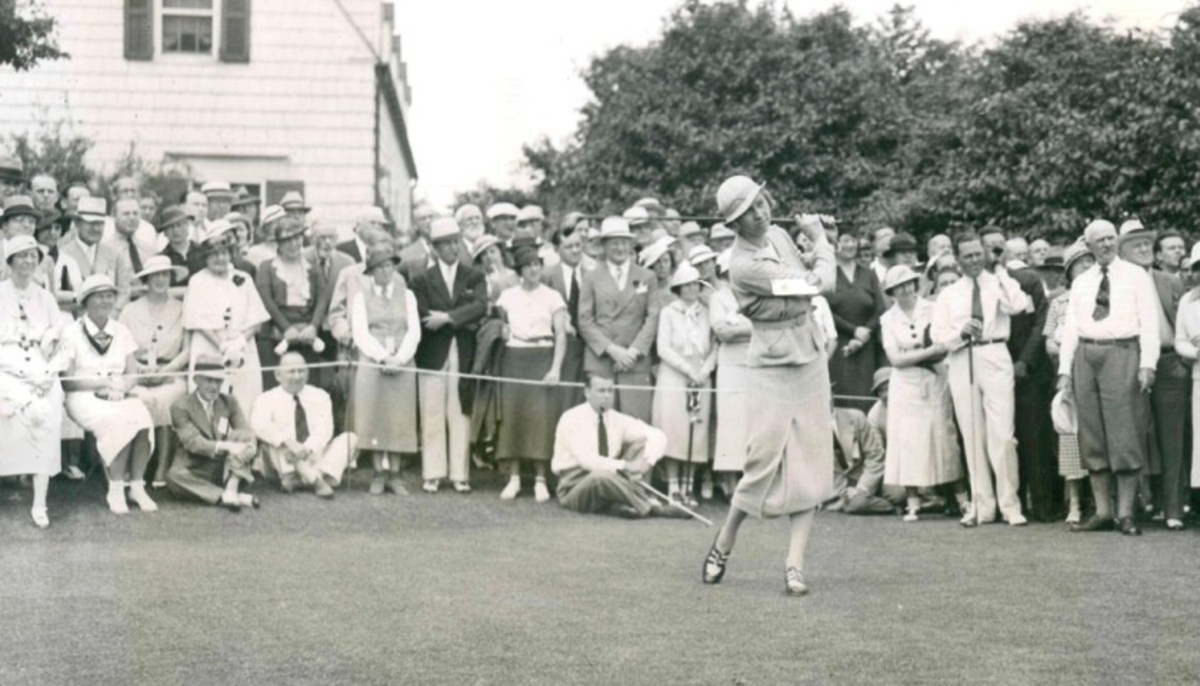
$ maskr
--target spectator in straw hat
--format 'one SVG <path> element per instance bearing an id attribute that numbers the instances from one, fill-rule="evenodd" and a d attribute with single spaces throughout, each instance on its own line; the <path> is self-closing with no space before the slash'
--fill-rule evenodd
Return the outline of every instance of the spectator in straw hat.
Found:
<path id="1" fill-rule="evenodd" d="M 153 420 L 139 397 L 140 388 L 130 375 L 137 371 L 133 361 L 137 346 L 127 328 L 112 318 L 117 297 L 117 287 L 106 274 L 93 274 L 84 281 L 77 292 L 83 315 L 64 330 L 60 344 L 62 353 L 69 362 L 64 383 L 67 412 L 76 423 L 95 436 L 97 451 L 106 469 L 109 485 L 107 500 L 110 510 L 117 515 L 129 513 L 125 489 L 143 512 L 157 511 L 157 506 L 145 490 L 144 476 L 153 448 Z"/>
<path id="2" fill-rule="evenodd" d="M 722 223 L 717 223 L 711 227 L 709 235 L 708 244 L 713 251 L 719 254 L 722 253 L 731 247 L 736 236 L 736 234 Z"/>
<path id="3" fill-rule="evenodd" d="M 255 235 L 255 243 L 247 248 L 245 258 L 256 267 L 264 262 L 274 258 L 277 254 L 276 233 L 282 225 L 295 222 L 287 217 L 287 213 L 279 205 L 270 205 L 264 209 L 261 222 Z"/>
<path id="4" fill-rule="evenodd" d="M 448 476 L 459 491 L 468 481 L 469 430 L 468 409 L 461 401 L 459 371 L 471 369 L 475 350 L 475 333 L 487 310 L 487 289 L 483 272 L 459 263 L 461 232 L 453 218 L 440 218 L 432 221 L 429 231 L 432 249 L 436 255 L 435 265 L 409 279 L 418 303 L 422 326 L 421 341 L 416 354 L 417 367 L 432 373 L 422 373 L 418 379 L 422 437 L 422 469 L 425 492 L 436 492 L 440 481 Z"/>
<path id="5" fill-rule="evenodd" d="M 891 367 L 882 367 L 876 371 L 873 381 L 872 393 L 877 399 L 868 412 L 867 417 L 869 423 L 874 430 L 878 432 L 886 449 L 887 439 L 887 405 L 891 371 Z"/>
<path id="6" fill-rule="evenodd" d="M 86 197 L 80 200 L 78 210 L 72 222 L 73 236 L 61 242 L 59 261 L 55 268 L 55 282 L 60 285 L 58 298 L 61 305 L 74 312 L 78 303 L 77 292 L 86 278 L 94 274 L 104 274 L 112 280 L 117 290 L 115 310 L 118 314 L 130 298 L 130 285 L 134 273 L 127 254 L 122 254 L 115 251 L 111 244 L 104 244 L 101 240 L 106 220 L 106 204 L 103 198 Z M 75 303 L 67 302 L 75 298 Z"/>
<path id="7" fill-rule="evenodd" d="M 679 229 L 677 236 L 682 253 L 687 255 L 693 247 L 706 245 L 706 237 L 703 230 L 697 222 L 689 221 L 682 224 Z"/>
<path id="8" fill-rule="evenodd" d="M 675 253 L 672 249 L 677 240 L 665 235 L 643 248 L 638 255 L 639 264 L 653 272 L 659 286 L 656 296 L 660 307 L 664 307 L 674 300 L 675 296 L 670 286 L 671 277 L 675 270 L 676 264 Z"/>
<path id="9" fill-rule="evenodd" d="M 622 216 L 635 238 L 635 244 L 639 250 L 651 244 L 655 239 L 653 232 L 656 227 L 648 211 L 643 207 L 631 207 L 624 212 Z"/>
<path id="10" fill-rule="evenodd" d="M 179 443 L 167 479 L 167 485 L 173 494 L 186 499 L 193 499 L 237 512 L 244 507 L 259 507 L 258 498 L 238 489 L 255 481 L 250 467 L 257 453 L 257 441 L 240 405 L 234 396 L 222 392 L 226 371 L 219 357 L 206 355 L 197 360 L 194 373 L 196 390 L 178 399 L 170 408 L 172 426 Z"/>
<path id="11" fill-rule="evenodd" d="M 486 234 L 478 238 L 473 245 L 471 251 L 476 267 L 484 273 L 485 277 L 489 300 L 494 303 L 503 291 L 519 282 L 519 278 L 515 271 L 506 266 L 504 260 L 503 247 L 497 236 Z"/>
<path id="12" fill-rule="evenodd" d="M 210 181 L 202 185 L 201 192 L 208 198 L 207 209 L 207 220 L 212 221 L 223 218 L 233 210 L 232 206 L 236 196 L 228 182 L 224 181 Z"/>
<path id="13" fill-rule="evenodd" d="M 311 212 L 312 208 L 308 206 L 302 194 L 297 191 L 288 191 L 280 200 L 278 204 L 288 215 L 302 221 L 306 221 L 306 216 Z"/>
<path id="14" fill-rule="evenodd" d="M 338 250 L 351 258 L 357 263 L 364 263 L 369 242 L 368 236 L 382 232 L 386 232 L 387 220 L 386 216 L 382 209 L 376 206 L 369 206 L 360 211 L 355 219 L 354 230 L 354 237 L 337 245 Z"/>
<path id="15" fill-rule="evenodd" d="M 604 259 L 594 270 L 584 273 L 580 287 L 579 328 L 587 348 L 584 360 L 584 370 L 612 377 L 618 386 L 650 387 L 650 352 L 656 338 L 660 308 L 658 279 L 651 270 L 633 263 L 632 251 L 635 238 L 626 220 L 617 216 L 604 219 L 601 229 Z M 651 392 L 621 387 L 617 393 L 617 410 L 647 422 L 651 413 Z"/>
<path id="16" fill-rule="evenodd" d="M 488 207 L 487 213 L 488 225 L 488 233 L 497 237 L 502 244 L 506 244 L 514 237 L 519 209 L 510 203 L 496 203 Z"/>
<path id="17" fill-rule="evenodd" d="M 19 194 L 23 189 L 25 181 L 25 172 L 23 163 L 19 159 L 12 157 L 0 157 L 0 200 Z"/>
<path id="18" fill-rule="evenodd" d="M 171 449 L 170 433 L 172 404 L 188 392 L 182 373 L 187 368 L 188 347 L 183 325 L 183 309 L 181 301 L 170 294 L 172 281 L 186 276 L 186 268 L 172 265 L 168 256 L 152 256 L 135 277 L 141 284 L 144 295 L 122 310 L 119 321 L 129 332 L 137 349 L 135 353 L 140 391 L 139 396 L 149 412 L 155 429 L 156 469 L 151 483 L 157 487 L 165 485 Z"/>
<path id="19" fill-rule="evenodd" d="M 37 527 L 44 528 L 49 525 L 46 499 L 50 478 L 59 473 L 61 466 L 61 433 L 63 392 L 56 376 L 63 359 L 54 357 L 61 329 L 70 320 L 62 315 L 53 296 L 33 282 L 40 255 L 36 241 L 29 236 L 19 235 L 5 241 L 6 264 L 11 271 L 10 278 L 0 282 L 0 409 L 0 436 L 0 476 L 33 475 L 33 503 L 30 514 Z"/>
<path id="20" fill-rule="evenodd" d="M 262 390 L 259 355 L 253 336 L 260 326 L 270 321 L 270 316 L 263 303 L 254 281 L 246 274 L 234 268 L 231 257 L 231 225 L 221 219 L 212 223 L 209 233 L 203 234 L 196 249 L 206 267 L 189 278 L 183 302 L 183 326 L 190 333 L 189 370 L 193 369 L 200 355 L 216 355 L 222 358 L 230 372 L 227 383 L 242 406 L 251 407 Z"/>

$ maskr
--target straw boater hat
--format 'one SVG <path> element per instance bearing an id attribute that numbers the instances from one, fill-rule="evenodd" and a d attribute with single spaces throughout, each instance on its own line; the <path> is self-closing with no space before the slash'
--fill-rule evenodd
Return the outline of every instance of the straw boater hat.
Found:
<path id="1" fill-rule="evenodd" d="M 519 210 L 517 217 L 518 224 L 534 221 L 544 221 L 545 217 L 543 209 L 539 206 L 535 205 L 526 205 Z"/>
<path id="2" fill-rule="evenodd" d="M 668 236 L 657 240 L 644 248 L 638 256 L 639 263 L 644 267 L 650 268 L 669 252 L 670 247 L 676 241 Z"/>
<path id="3" fill-rule="evenodd" d="M 765 186 L 757 184 L 747 176 L 738 175 L 728 178 L 721 184 L 716 193 L 718 212 L 723 218 L 726 224 L 732 223 L 744 214 L 750 208 Z"/>
<path id="4" fill-rule="evenodd" d="M 889 293 L 897 287 L 908 282 L 917 281 L 920 279 L 920 275 L 915 271 L 906 265 L 897 265 L 888 269 L 886 274 L 883 287 L 884 293 Z"/>
<path id="5" fill-rule="evenodd" d="M 607 217 L 602 222 L 599 237 L 602 241 L 613 238 L 618 238 L 633 239 L 634 237 L 627 220 L 621 217 Z"/>
<path id="6" fill-rule="evenodd" d="M 85 305 L 89 297 L 95 294 L 105 292 L 117 292 L 117 289 L 112 279 L 104 273 L 89 275 L 83 282 L 77 295 L 77 302 L 81 305 Z"/>
<path id="7" fill-rule="evenodd" d="M 477 238 L 471 247 L 471 255 L 472 259 L 477 259 L 489 248 L 493 246 L 499 245 L 500 241 L 497 237 L 491 234 L 483 234 Z"/>
<path id="8" fill-rule="evenodd" d="M 172 264 L 169 257 L 162 255 L 156 255 L 146 260 L 141 271 L 135 274 L 134 278 L 144 281 L 151 275 L 166 272 L 170 272 L 174 280 L 181 280 L 187 276 L 188 272 L 187 268 Z"/>
<path id="9" fill-rule="evenodd" d="M 193 376 L 219 380 L 223 381 L 226 377 L 226 369 L 221 358 L 208 354 L 201 354 L 196 359 L 193 369 Z"/>
<path id="10" fill-rule="evenodd" d="M 460 228 L 456 220 L 450 217 L 440 217 L 433 220 L 430 226 L 430 234 L 429 239 L 431 243 L 459 237 L 461 233 Z"/>
<path id="11" fill-rule="evenodd" d="M 102 198 L 88 196 L 79 199 L 74 217 L 83 221 L 91 223 L 96 222 L 101 222 L 107 220 L 107 206 L 106 201 Z"/>
<path id="12" fill-rule="evenodd" d="M 312 208 L 306 204 L 302 195 L 297 191 L 289 191 L 283 197 L 278 204 L 285 210 L 300 210 L 306 213 L 310 212 Z"/>
<path id="13" fill-rule="evenodd" d="M 208 197 L 219 197 L 232 199 L 236 197 L 229 183 L 225 181 L 209 181 L 202 185 L 201 192 Z"/>
<path id="14" fill-rule="evenodd" d="M 272 223 L 281 220 L 287 216 L 286 211 L 279 205 L 271 205 L 264 208 L 261 218 L 261 224 L 264 226 L 268 226 Z"/>
<path id="15" fill-rule="evenodd" d="M 174 205 L 163 209 L 159 216 L 158 224 L 156 228 L 160 232 L 164 232 L 172 226 L 185 222 L 191 222 L 192 218 L 183 208 L 177 205 Z"/>
<path id="16" fill-rule="evenodd" d="M 19 234 L 4 241 L 3 245 L 6 262 L 11 265 L 12 259 L 17 255 L 32 250 L 36 252 L 39 248 L 37 241 L 31 236 L 23 234 Z"/>

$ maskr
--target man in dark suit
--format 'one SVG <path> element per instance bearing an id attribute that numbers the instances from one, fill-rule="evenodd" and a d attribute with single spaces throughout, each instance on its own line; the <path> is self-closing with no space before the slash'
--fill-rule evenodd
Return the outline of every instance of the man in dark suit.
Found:
<path id="1" fill-rule="evenodd" d="M 650 386 L 650 350 L 656 339 L 660 306 L 657 299 L 658 283 L 653 272 L 637 264 L 631 259 L 634 237 L 626 220 L 618 217 L 604 219 L 601 228 L 604 258 L 595 269 L 584 274 L 580 284 L 578 330 L 585 344 L 584 370 L 613 378 L 618 386 Z M 617 410 L 648 423 L 651 417 L 652 392 L 618 390 Z"/>
<path id="2" fill-rule="evenodd" d="M 459 489 L 468 482 L 469 422 L 459 397 L 459 370 L 470 370 L 474 358 L 476 329 L 487 310 L 487 288 L 483 272 L 458 262 L 462 234 L 453 218 L 440 218 L 433 221 L 430 230 L 430 242 L 436 258 L 433 265 L 411 277 L 411 289 L 417 301 L 422 329 L 421 340 L 414 358 L 419 369 L 434 372 L 419 374 L 418 385 L 422 439 L 422 468 L 425 491 L 435 492 L 441 479 L 448 477 Z"/>
<path id="3" fill-rule="evenodd" d="M 225 372 L 220 358 L 205 355 L 198 358 L 195 367 L 196 391 L 176 401 L 171 408 L 172 425 L 179 443 L 167 479 L 167 487 L 178 496 L 228 508 L 236 512 L 245 506 L 258 507 L 257 497 L 238 492 L 239 484 L 252 482 L 251 464 L 256 454 L 255 438 L 236 399 L 219 391 Z"/>
<path id="4" fill-rule="evenodd" d="M 575 230 L 575 226 L 566 226 L 563 230 L 555 234 L 554 241 L 560 260 L 559 264 L 543 269 L 543 283 L 557 290 L 567 304 L 568 313 L 567 328 L 567 345 L 562 366 L 561 379 L 563 383 L 578 383 L 584 380 L 583 370 L 584 344 L 579 334 L 579 295 L 584 269 L 582 262 L 582 247 L 583 235 Z M 564 386 L 561 390 L 564 411 L 582 402 L 582 389 L 572 386 Z"/>
<path id="5" fill-rule="evenodd" d="M 1159 482 L 1156 489 L 1157 506 L 1163 511 L 1171 529 L 1182 528 L 1183 507 L 1190 495 L 1186 463 L 1188 451 L 1188 421 L 1190 417 L 1191 371 L 1174 349 L 1176 318 L 1180 301 L 1186 288 L 1178 277 L 1154 268 L 1156 232 L 1149 230 L 1138 219 L 1131 219 L 1121 224 L 1118 241 L 1120 258 L 1149 270 L 1160 306 L 1156 314 L 1159 324 L 1161 348 L 1149 401 L 1151 417 L 1147 469 L 1142 473 Z M 1151 499 L 1143 476 L 1143 501 L 1148 504 Z"/>
<path id="6" fill-rule="evenodd" d="M 1056 375 L 1046 352 L 1043 331 L 1048 310 L 1048 303 L 1042 281 L 1033 269 L 1019 268 L 1008 272 L 1032 302 L 1034 311 L 1010 315 L 1010 332 L 1007 344 L 1013 363 L 1014 387 L 1014 435 L 1016 439 L 1019 469 L 1019 496 L 1025 511 L 1034 521 L 1047 522 L 1056 520 L 1061 499 L 1061 489 L 1058 484 L 1057 461 L 1052 449 L 1053 435 L 1050 413 Z M 992 271 L 1004 263 L 1007 238 L 1001 227 L 989 226 L 979 230 L 987 268 Z"/>
<path id="7" fill-rule="evenodd" d="M 370 242 L 367 234 L 371 234 L 381 231 L 386 231 L 387 220 L 383 210 L 376 206 L 372 206 L 363 210 L 355 220 L 354 238 L 337 244 L 337 251 L 349 257 L 353 263 L 362 263 L 365 259 L 367 248 Z"/>

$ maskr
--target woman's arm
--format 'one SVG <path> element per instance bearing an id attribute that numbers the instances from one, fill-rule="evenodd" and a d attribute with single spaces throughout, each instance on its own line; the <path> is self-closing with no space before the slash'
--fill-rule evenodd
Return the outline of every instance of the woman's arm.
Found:
<path id="1" fill-rule="evenodd" d="M 674 317 L 671 313 L 672 308 L 663 311 L 659 321 L 656 350 L 661 361 L 684 375 L 691 377 L 694 369 L 683 356 L 679 355 L 672 345 L 674 326 Z"/>
<path id="2" fill-rule="evenodd" d="M 554 347 L 554 355 L 551 368 L 546 378 L 548 382 L 557 383 L 561 376 L 561 371 L 566 349 L 566 308 L 559 308 L 553 313 Z"/>

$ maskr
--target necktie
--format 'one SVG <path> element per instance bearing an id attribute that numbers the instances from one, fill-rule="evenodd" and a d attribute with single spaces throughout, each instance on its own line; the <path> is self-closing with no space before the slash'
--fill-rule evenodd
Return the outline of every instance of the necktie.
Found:
<path id="1" fill-rule="evenodd" d="M 598 455 L 601 457 L 607 457 L 609 453 L 608 438 L 603 412 L 598 413 L 597 437 L 598 443 Z"/>
<path id="2" fill-rule="evenodd" d="M 1110 284 L 1107 266 L 1101 266 L 1102 277 L 1099 286 L 1095 299 L 1095 307 L 1093 313 L 1093 319 L 1096 321 L 1101 321 L 1107 318 L 1110 313 Z"/>
<path id="3" fill-rule="evenodd" d="M 973 279 L 972 294 L 971 315 L 972 319 L 978 320 L 982 324 L 984 321 L 984 314 L 982 302 L 980 284 L 978 278 Z"/>
<path id="4" fill-rule="evenodd" d="M 133 235 L 127 237 L 129 252 L 134 272 L 141 272 L 143 268 L 142 262 L 138 251 L 134 243 Z"/>
<path id="5" fill-rule="evenodd" d="M 579 303 L 579 297 L 578 266 L 572 270 L 568 296 L 568 312 L 572 325 L 577 328 L 577 319 Z"/>
<path id="6" fill-rule="evenodd" d="M 328 281 L 329 273 L 329 258 L 321 258 L 319 261 L 320 270 L 323 277 Z"/>
<path id="7" fill-rule="evenodd" d="M 295 430 L 295 440 L 299 443 L 303 443 L 309 438 L 310 434 L 306 412 L 297 393 L 297 395 L 292 396 L 295 402 L 294 418 Z"/>

